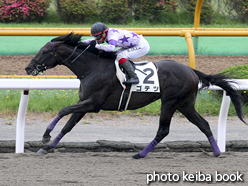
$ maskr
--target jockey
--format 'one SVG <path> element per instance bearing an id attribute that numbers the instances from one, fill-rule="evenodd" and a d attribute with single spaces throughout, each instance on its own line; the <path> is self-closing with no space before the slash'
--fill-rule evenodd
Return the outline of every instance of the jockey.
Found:
<path id="1" fill-rule="evenodd" d="M 93 38 L 82 41 L 83 43 L 90 44 L 96 48 L 100 50 L 105 50 L 103 51 L 111 52 L 115 50 L 115 47 L 120 47 L 120 49 L 116 50 L 117 55 L 116 59 L 119 63 L 127 72 L 130 77 L 127 81 L 124 82 L 124 84 L 138 84 L 139 80 L 136 73 L 134 68 L 130 62 L 129 60 L 131 59 L 135 59 L 143 56 L 147 54 L 150 49 L 149 43 L 147 41 L 142 35 L 138 35 L 135 33 L 131 31 L 126 30 L 109 28 L 104 24 L 100 22 L 96 22 L 91 28 L 91 35 L 95 37 Z M 105 42 L 105 41 L 109 44 L 107 45 L 102 45 L 100 44 Z"/>

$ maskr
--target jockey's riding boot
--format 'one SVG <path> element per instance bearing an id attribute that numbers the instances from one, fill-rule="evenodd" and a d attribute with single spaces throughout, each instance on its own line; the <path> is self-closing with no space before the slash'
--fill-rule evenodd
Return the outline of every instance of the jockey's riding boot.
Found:
<path id="1" fill-rule="evenodd" d="M 123 84 L 138 84 L 139 82 L 139 80 L 136 73 L 135 74 L 135 70 L 134 68 L 128 59 L 127 61 L 126 61 L 120 65 L 127 71 L 127 72 L 130 77 L 129 79 L 123 82 Z"/>

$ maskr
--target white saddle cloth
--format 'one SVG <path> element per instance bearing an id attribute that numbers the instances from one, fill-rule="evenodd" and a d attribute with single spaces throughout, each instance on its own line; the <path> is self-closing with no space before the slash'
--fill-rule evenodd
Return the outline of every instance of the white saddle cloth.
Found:
<path id="1" fill-rule="evenodd" d="M 133 92 L 145 92 L 160 93 L 160 90 L 158 78 L 156 66 L 155 67 L 154 63 L 146 61 L 143 61 L 135 63 L 135 72 L 137 75 L 139 79 L 139 84 L 133 84 L 131 90 Z M 116 69 L 116 75 L 124 89 L 127 87 L 122 83 L 125 81 L 125 75 L 120 69 L 118 61 L 115 61 Z"/>
<path id="2" fill-rule="evenodd" d="M 124 92 L 127 86 L 122 83 L 125 81 L 125 75 L 120 69 L 118 61 L 116 59 L 115 63 L 116 67 L 116 75 L 119 80 L 121 85 L 122 85 L 123 89 L 122 96 L 121 94 L 118 110 L 127 110 L 126 109 L 127 109 L 132 92 L 139 92 L 156 93 L 160 93 L 160 89 L 157 72 L 156 66 L 152 62 L 144 61 L 135 63 L 135 72 L 137 75 L 139 79 L 139 84 L 132 84 L 130 92 L 124 109 L 120 109 L 123 97 Z"/>

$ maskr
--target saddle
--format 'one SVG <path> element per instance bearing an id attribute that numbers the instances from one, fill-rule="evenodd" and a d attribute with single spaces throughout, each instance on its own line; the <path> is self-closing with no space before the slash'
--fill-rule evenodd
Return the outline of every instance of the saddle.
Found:
<path id="1" fill-rule="evenodd" d="M 120 83 L 123 88 L 122 94 L 120 100 L 118 109 L 119 111 L 123 111 L 127 109 L 128 104 L 131 97 L 132 92 L 141 92 L 160 93 L 159 80 L 158 82 L 157 68 L 155 64 L 151 62 L 147 61 L 133 62 L 131 60 L 131 64 L 132 64 L 139 79 L 139 84 L 126 85 L 122 83 L 129 78 L 127 72 L 119 65 L 118 61 L 115 61 L 116 71 L 116 75 Z"/>
<path id="2" fill-rule="evenodd" d="M 130 78 L 131 78 L 125 69 L 118 63 L 116 64 L 119 65 L 119 68 L 124 75 L 124 79 L 122 78 L 118 79 L 121 80 L 120 83 L 123 84 L 123 82 L 126 78 L 126 80 Z M 146 64 L 150 62 L 148 61 L 144 61 L 136 62 L 134 63 L 133 61 L 129 60 L 131 64 L 135 70 L 139 70 L 139 69 L 135 67 L 137 66 L 141 66 Z"/>

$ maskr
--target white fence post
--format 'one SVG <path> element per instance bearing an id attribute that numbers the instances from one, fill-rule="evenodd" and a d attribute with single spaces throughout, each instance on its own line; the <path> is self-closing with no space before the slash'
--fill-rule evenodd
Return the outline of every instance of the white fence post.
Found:
<path id="1" fill-rule="evenodd" d="M 226 127 L 228 112 L 230 104 L 230 97 L 226 95 L 226 91 L 223 91 L 223 97 L 221 106 L 220 111 L 218 123 L 218 134 L 217 143 L 219 147 L 221 152 L 225 152 L 226 148 Z"/>
<path id="2" fill-rule="evenodd" d="M 24 153 L 24 143 L 25 125 L 25 118 L 28 104 L 29 96 L 29 91 L 27 90 L 22 90 L 22 93 L 19 106 L 17 118 L 16 131 L 16 143 L 15 152 L 18 153 Z"/>

